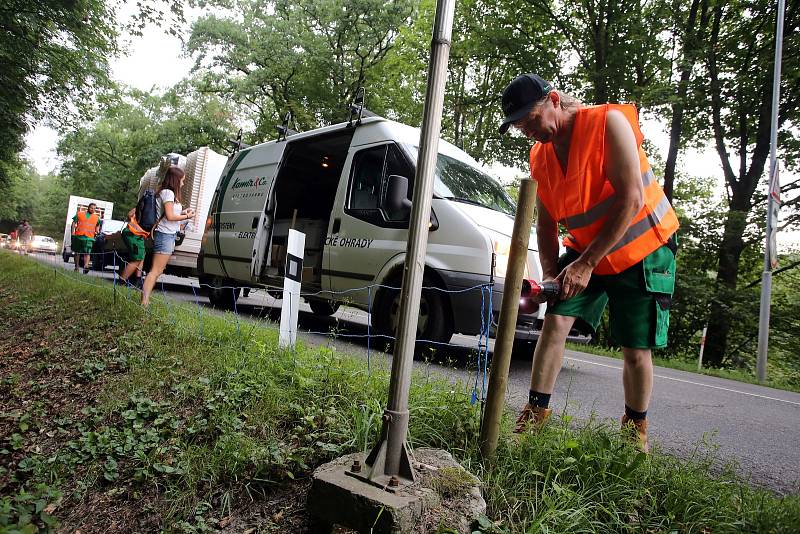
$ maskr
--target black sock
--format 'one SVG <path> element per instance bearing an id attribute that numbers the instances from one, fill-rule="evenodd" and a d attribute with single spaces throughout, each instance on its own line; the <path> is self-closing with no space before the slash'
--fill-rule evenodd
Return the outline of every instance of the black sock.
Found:
<path id="1" fill-rule="evenodd" d="M 537 407 L 544 408 L 548 408 L 551 394 L 547 394 L 534 391 L 535 390 L 529 390 L 529 404 Z"/>
<path id="2" fill-rule="evenodd" d="M 625 413 L 629 419 L 636 421 L 646 419 L 647 414 L 646 410 L 642 412 L 636 411 L 632 409 L 627 405 L 625 405 Z"/>

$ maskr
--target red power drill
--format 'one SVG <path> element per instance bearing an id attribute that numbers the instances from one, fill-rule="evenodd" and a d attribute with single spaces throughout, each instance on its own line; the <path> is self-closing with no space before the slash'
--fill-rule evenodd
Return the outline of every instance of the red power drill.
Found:
<path id="1" fill-rule="evenodd" d="M 553 297 L 558 297 L 561 289 L 560 282 L 556 280 L 552 280 L 540 283 L 530 279 L 523 279 L 520 300 L 520 305 L 519 312 L 525 314 L 530 314 L 534 313 L 538 310 L 540 303 L 544 302 Z"/>

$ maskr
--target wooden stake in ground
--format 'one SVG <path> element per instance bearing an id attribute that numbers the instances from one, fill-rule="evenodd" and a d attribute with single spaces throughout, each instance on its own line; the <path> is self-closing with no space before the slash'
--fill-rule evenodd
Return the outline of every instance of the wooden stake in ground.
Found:
<path id="1" fill-rule="evenodd" d="M 483 423 L 481 428 L 480 443 L 481 455 L 487 459 L 493 457 L 497 446 L 507 385 L 510 362 L 519 308 L 519 303 L 531 229 L 534 217 L 535 200 L 537 187 L 533 179 L 527 178 L 521 181 L 514 225 L 511 238 L 511 243 L 506 276 L 504 283 L 502 302 L 492 360 Z"/>

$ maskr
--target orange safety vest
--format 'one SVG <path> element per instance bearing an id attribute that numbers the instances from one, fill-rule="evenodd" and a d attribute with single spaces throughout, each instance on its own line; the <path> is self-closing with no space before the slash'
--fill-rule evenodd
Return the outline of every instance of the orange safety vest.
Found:
<path id="1" fill-rule="evenodd" d="M 581 252 L 593 241 L 605 224 L 609 210 L 616 199 L 615 191 L 607 176 L 604 165 L 606 116 L 609 109 L 621 110 L 630 123 L 636 138 L 644 193 L 644 205 L 631 222 L 625 233 L 619 241 L 598 264 L 593 273 L 604 275 L 619 273 L 636 264 L 656 249 L 665 244 L 679 226 L 677 217 L 655 176 L 641 146 L 643 139 L 639 126 L 636 108 L 632 105 L 606 104 L 579 108 L 575 117 L 565 176 L 551 143 L 535 143 L 530 152 L 531 175 L 538 183 L 538 197 L 551 216 L 566 228 L 570 234 L 564 239 L 564 245 Z"/>
<path id="2" fill-rule="evenodd" d="M 95 213 L 88 216 L 88 212 L 77 212 L 77 220 L 75 232 L 73 235 L 94 238 L 96 234 L 96 228 L 99 222 L 99 216 Z"/>
<path id="3" fill-rule="evenodd" d="M 137 236 L 143 237 L 147 237 L 151 234 L 149 232 L 141 228 L 141 227 L 136 220 L 135 216 L 133 216 L 128 223 L 127 228 L 131 233 Z"/>

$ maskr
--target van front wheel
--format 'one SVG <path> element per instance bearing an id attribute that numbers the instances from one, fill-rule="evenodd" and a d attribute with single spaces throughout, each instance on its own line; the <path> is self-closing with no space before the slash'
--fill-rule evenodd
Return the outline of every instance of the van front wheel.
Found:
<path id="1" fill-rule="evenodd" d="M 417 330 L 417 339 L 439 343 L 449 343 L 453 333 L 452 318 L 444 292 L 433 288 L 433 283 L 425 277 L 423 284 L 424 288 L 421 294 Z M 373 324 L 380 334 L 395 337 L 400 313 L 400 289 L 385 289 L 377 296 L 372 315 Z M 399 286 L 400 282 L 388 285 Z"/>
<path id="2" fill-rule="evenodd" d="M 324 316 L 330 316 L 334 314 L 338 309 L 340 305 L 338 302 L 334 303 L 329 302 L 325 301 L 313 300 L 308 301 L 310 307 L 312 311 L 315 315 Z"/>
<path id="3" fill-rule="evenodd" d="M 200 282 L 213 307 L 224 309 L 233 309 L 242 289 L 238 287 L 233 287 L 233 281 L 229 279 L 217 276 L 205 277 L 201 278 Z"/>

